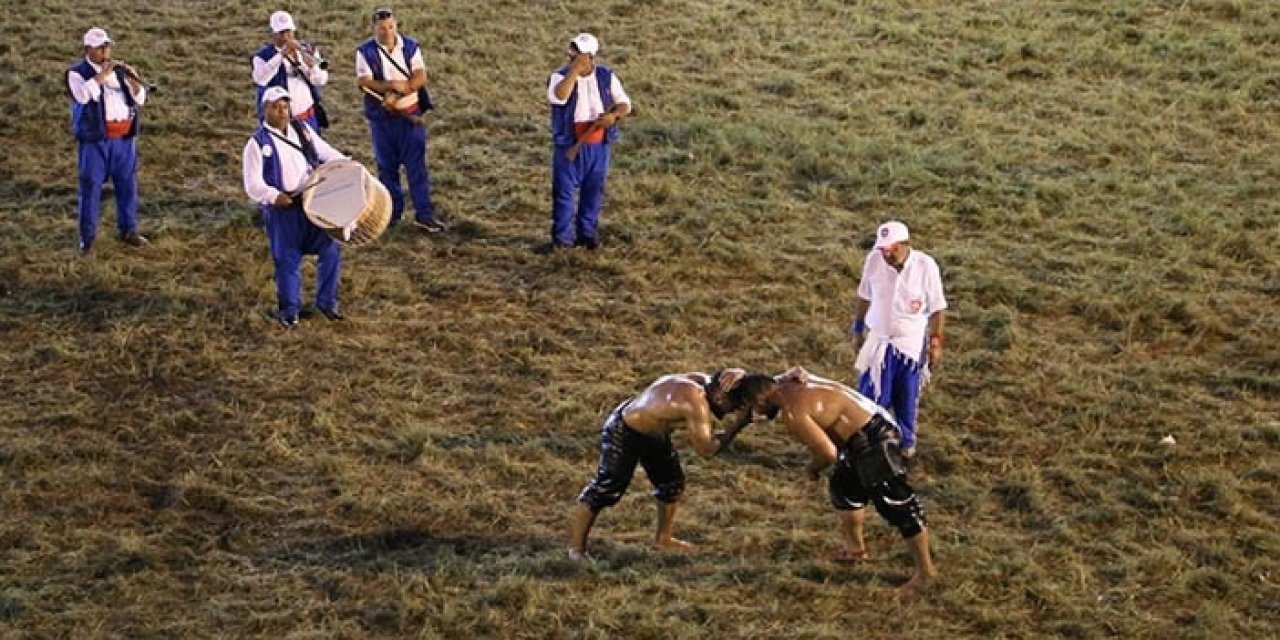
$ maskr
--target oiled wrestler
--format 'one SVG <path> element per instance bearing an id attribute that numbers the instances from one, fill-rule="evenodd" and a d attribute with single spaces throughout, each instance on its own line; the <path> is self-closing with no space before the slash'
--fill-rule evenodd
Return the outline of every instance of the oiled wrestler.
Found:
<path id="1" fill-rule="evenodd" d="M 726 403 L 747 408 L 751 414 L 780 419 L 790 434 L 810 449 L 811 460 L 806 469 L 809 479 L 817 481 L 822 470 L 834 464 L 829 480 L 832 505 L 841 512 L 841 528 L 846 542 L 841 556 L 852 559 L 864 559 L 867 554 L 863 532 L 866 505 L 871 502 L 882 517 L 899 530 L 914 561 L 914 575 L 900 590 L 901 597 L 912 597 L 936 580 L 936 571 L 929 551 L 929 537 L 922 505 L 906 478 L 906 470 L 900 451 L 900 431 L 892 416 L 869 399 L 843 384 L 805 372 L 801 375 L 770 376 L 752 373 L 743 377 L 728 396 Z"/>
<path id="2" fill-rule="evenodd" d="M 658 379 L 642 392 L 621 404 L 610 413 L 601 429 L 601 454 L 595 478 L 580 492 L 572 518 L 568 552 L 571 559 L 578 560 L 585 556 L 588 535 L 600 511 L 617 503 L 627 490 L 638 464 L 643 467 L 652 485 L 658 508 L 655 548 L 690 550 L 695 546 L 673 536 L 673 521 L 685 487 L 685 476 L 671 438 L 675 429 L 684 428 L 696 452 L 704 458 L 712 458 L 729 443 L 747 421 L 742 421 L 723 433 L 713 434 L 713 419 L 719 419 L 736 408 L 727 403 L 727 393 L 745 372 L 741 369 L 726 369 L 710 374 L 697 372 L 666 375 Z"/>

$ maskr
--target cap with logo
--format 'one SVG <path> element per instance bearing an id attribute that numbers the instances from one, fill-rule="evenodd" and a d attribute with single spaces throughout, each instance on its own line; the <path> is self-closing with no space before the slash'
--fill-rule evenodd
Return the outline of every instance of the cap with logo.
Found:
<path id="1" fill-rule="evenodd" d="M 910 238 L 907 226 L 903 223 L 898 221 L 889 221 L 879 226 L 876 234 L 875 249 L 880 249 L 906 241 Z"/>
<path id="2" fill-rule="evenodd" d="M 270 16 L 270 25 L 272 33 L 278 33 L 289 30 L 296 30 L 295 24 L 293 18 L 288 12 L 282 11 L 277 11 Z"/>
<path id="3" fill-rule="evenodd" d="M 285 88 L 278 86 L 273 86 L 266 89 L 263 93 L 261 102 L 264 106 L 281 99 L 290 100 L 290 94 Z"/>
<path id="4" fill-rule="evenodd" d="M 580 33 L 571 40 L 571 44 L 576 48 L 578 52 L 593 55 L 597 54 L 599 50 L 599 42 L 597 38 L 589 33 Z"/>
<path id="5" fill-rule="evenodd" d="M 86 31 L 83 37 L 83 45 L 87 47 L 99 47 L 112 42 L 107 33 L 104 29 L 95 27 Z"/>

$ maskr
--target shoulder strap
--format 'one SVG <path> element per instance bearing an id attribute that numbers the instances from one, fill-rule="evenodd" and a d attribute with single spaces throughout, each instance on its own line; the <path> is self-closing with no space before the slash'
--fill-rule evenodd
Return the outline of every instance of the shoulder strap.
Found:
<path id="1" fill-rule="evenodd" d="M 309 165 L 313 168 L 319 164 L 317 159 L 313 157 L 314 153 L 308 153 L 307 149 L 310 145 L 308 143 L 305 132 L 297 121 L 291 121 L 292 126 L 302 142 L 301 144 L 293 142 L 286 137 L 281 135 L 269 127 L 264 125 L 264 128 L 271 136 L 293 148 L 303 155 Z"/>
<path id="2" fill-rule="evenodd" d="M 316 89 L 309 79 L 307 72 L 302 68 L 301 64 L 286 56 L 282 56 L 298 73 L 298 75 L 307 86 L 311 95 L 313 103 L 320 104 L 320 97 Z"/>
<path id="3" fill-rule="evenodd" d="M 385 58 L 403 75 L 408 79 L 412 75 L 399 62 L 395 60 L 393 56 L 379 43 L 375 40 L 374 44 Z"/>

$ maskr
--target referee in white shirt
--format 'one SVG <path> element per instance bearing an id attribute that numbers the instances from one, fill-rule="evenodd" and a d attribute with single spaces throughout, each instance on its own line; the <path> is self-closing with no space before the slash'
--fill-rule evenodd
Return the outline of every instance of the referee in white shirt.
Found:
<path id="1" fill-rule="evenodd" d="M 901 221 L 889 221 L 878 227 L 874 249 L 866 256 L 855 303 L 855 321 L 850 329 L 858 355 L 855 366 L 861 372 L 858 391 L 893 412 L 902 432 L 902 445 L 905 455 L 912 456 L 916 443 L 917 411 L 920 394 L 930 375 L 930 364 L 939 362 L 943 346 L 944 311 L 948 306 L 943 290 L 939 267 L 931 256 L 910 246 L 908 227 Z"/>

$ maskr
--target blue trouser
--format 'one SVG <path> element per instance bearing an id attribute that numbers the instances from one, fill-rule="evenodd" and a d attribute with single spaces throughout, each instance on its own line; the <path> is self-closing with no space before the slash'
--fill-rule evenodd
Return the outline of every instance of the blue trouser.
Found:
<path id="1" fill-rule="evenodd" d="M 341 259 L 339 244 L 313 224 L 306 216 L 299 205 L 283 208 L 268 206 L 262 207 L 269 243 L 274 263 L 278 308 L 282 317 L 296 317 L 301 307 L 301 264 L 303 255 L 318 255 L 317 276 L 318 282 L 315 301 L 317 307 L 336 308 Z"/>
<path id="2" fill-rule="evenodd" d="M 554 244 L 571 245 L 576 241 L 587 241 L 596 239 L 598 221 L 603 202 L 604 190 L 610 163 L 610 145 L 605 143 L 580 145 L 576 158 L 571 162 L 565 154 L 569 147 L 553 146 L 552 225 L 551 233 Z"/>
<path id="3" fill-rule="evenodd" d="M 425 125 L 415 125 L 406 117 L 390 116 L 386 118 L 369 120 L 379 179 L 388 190 L 392 201 L 391 223 L 395 223 L 401 219 L 405 204 L 400 178 L 400 166 L 404 166 L 415 211 L 415 218 L 422 223 L 435 220 L 435 213 L 431 198 L 431 183 L 426 158 L 427 133 Z"/>
<path id="4" fill-rule="evenodd" d="M 906 357 L 893 346 L 889 345 L 886 350 L 883 369 L 879 373 L 879 395 L 876 394 L 872 381 L 873 372 L 869 369 L 863 373 L 859 380 L 858 392 L 892 412 L 901 430 L 903 448 L 915 446 L 916 419 L 922 381 L 923 368 L 927 365 L 927 356 L 920 361 L 915 361 Z"/>
<path id="5" fill-rule="evenodd" d="M 80 243 L 85 247 L 89 246 L 96 236 L 100 215 L 101 189 L 107 177 L 111 177 L 116 199 L 116 220 L 118 229 L 122 235 L 137 231 L 137 168 L 136 137 L 123 138 L 107 138 L 101 141 L 88 143 L 82 141 L 78 146 L 78 162 L 79 184 L 78 213 Z"/>

